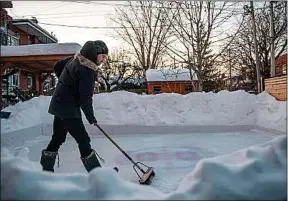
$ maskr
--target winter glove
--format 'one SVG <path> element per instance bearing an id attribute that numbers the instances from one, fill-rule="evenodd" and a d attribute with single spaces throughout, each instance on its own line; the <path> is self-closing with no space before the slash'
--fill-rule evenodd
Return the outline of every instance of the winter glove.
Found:
<path id="1" fill-rule="evenodd" d="M 97 124 L 97 121 L 95 117 L 94 116 L 90 119 L 88 119 L 88 122 L 91 124 L 95 124 L 93 125 Z"/>

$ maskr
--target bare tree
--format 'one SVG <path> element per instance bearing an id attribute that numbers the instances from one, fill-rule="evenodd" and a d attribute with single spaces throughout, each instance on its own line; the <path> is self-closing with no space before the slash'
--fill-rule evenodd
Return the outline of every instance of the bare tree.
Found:
<path id="1" fill-rule="evenodd" d="M 102 68 L 100 81 L 105 87 L 105 91 L 110 92 L 110 91 L 114 91 L 121 87 L 124 83 L 133 78 L 133 80 L 137 76 L 139 72 L 139 68 L 135 63 L 131 63 L 131 58 L 130 58 L 125 50 L 117 50 L 119 51 L 112 52 L 109 56 L 107 60 L 107 61 Z"/>
<path id="2" fill-rule="evenodd" d="M 247 74 L 248 78 L 252 80 L 252 85 L 256 85 L 256 67 L 254 50 L 255 50 L 250 19 L 250 16 L 245 16 L 244 21 L 239 31 L 238 37 L 230 44 L 230 49 L 231 51 L 230 58 L 233 68 L 232 70 L 241 74 L 245 73 L 246 70 L 251 72 Z M 258 49 L 260 60 L 260 70 L 262 78 L 266 78 L 270 76 L 270 39 L 269 28 L 270 24 L 269 19 L 269 2 L 264 2 L 255 9 L 256 33 L 258 44 Z M 276 60 L 282 53 L 287 51 L 287 2 L 275 2 L 274 5 L 274 38 L 275 54 Z M 224 54 L 223 56 L 224 60 L 228 61 L 228 56 Z"/>
<path id="3" fill-rule="evenodd" d="M 238 30 L 236 29 L 233 36 L 226 36 L 223 27 L 229 26 L 226 24 L 231 17 L 236 14 L 232 7 L 238 3 L 232 3 L 228 4 L 227 2 L 222 3 L 218 2 L 202 1 L 182 1 L 180 2 L 171 2 L 171 3 L 176 11 L 175 15 L 175 19 L 171 19 L 170 21 L 172 25 L 174 36 L 178 42 L 168 46 L 173 55 L 177 55 L 178 61 L 185 63 L 190 70 L 191 78 L 194 70 L 198 78 L 198 87 L 199 91 L 202 91 L 203 82 L 208 79 L 210 75 L 212 75 L 211 71 L 215 71 L 215 65 L 219 57 L 235 37 Z M 221 46 L 219 44 L 224 42 L 229 41 L 227 45 Z M 168 20 L 169 9 L 165 9 Z M 230 29 L 229 32 L 234 31 Z M 214 48 L 217 47 L 218 51 Z"/>
<path id="4" fill-rule="evenodd" d="M 167 19 L 167 16 L 171 17 L 171 10 L 164 14 L 163 9 L 163 5 L 169 6 L 170 4 L 166 2 L 144 1 L 137 1 L 133 2 L 129 1 L 127 7 L 116 7 L 116 15 L 111 19 L 122 29 L 116 29 L 117 36 L 123 39 L 127 43 L 128 43 L 133 50 L 134 55 L 139 63 L 139 65 L 143 70 L 145 75 L 146 70 L 151 69 L 157 68 L 158 65 L 163 62 L 163 57 L 165 56 L 166 48 L 171 42 L 169 39 L 171 25 L 169 25 L 169 19 Z"/>

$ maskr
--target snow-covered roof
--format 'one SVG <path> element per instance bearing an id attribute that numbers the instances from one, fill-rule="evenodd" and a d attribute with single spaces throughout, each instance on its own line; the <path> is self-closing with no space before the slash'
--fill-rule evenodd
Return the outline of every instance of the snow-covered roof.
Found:
<path id="1" fill-rule="evenodd" d="M 81 47 L 82 46 L 77 43 L 51 43 L 47 44 L 35 44 L 31 45 L 11 46 L 1 46 L 1 56 L 3 57 L 12 56 L 10 57 L 17 56 L 25 56 L 46 55 L 57 55 L 74 54 L 78 52 L 81 48 Z"/>
<path id="2" fill-rule="evenodd" d="M 149 69 L 146 71 L 146 75 L 147 81 L 190 81 L 191 79 L 189 71 L 189 69 Z M 194 74 L 193 79 L 194 80 L 198 80 L 196 75 L 192 69 L 192 74 Z"/>

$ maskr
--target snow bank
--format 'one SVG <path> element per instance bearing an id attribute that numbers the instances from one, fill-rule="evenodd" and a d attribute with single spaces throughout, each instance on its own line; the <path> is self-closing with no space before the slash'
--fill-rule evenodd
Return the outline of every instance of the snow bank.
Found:
<path id="1" fill-rule="evenodd" d="M 267 92 L 264 92 L 258 95 L 257 105 L 258 103 L 257 110 L 257 114 L 256 125 L 268 128 L 270 128 L 282 131 L 287 132 L 287 102 L 285 101 L 277 101 L 274 97 L 270 96 Z"/>
<path id="2" fill-rule="evenodd" d="M 260 145 L 252 146 L 248 148 L 237 151 L 231 154 L 208 159 L 204 159 L 198 162 L 194 170 L 183 179 L 174 195 L 170 195 L 170 199 L 176 198 L 179 200 L 187 199 L 192 200 L 228 200 L 287 200 L 287 176 L 286 172 L 287 168 L 287 136 L 282 136 Z"/>
<path id="3" fill-rule="evenodd" d="M 30 127 L 36 125 L 52 122 L 52 116 L 48 114 L 48 109 L 51 98 L 50 96 L 39 96 L 41 97 L 36 97 L 28 101 L 22 102 L 15 105 L 4 108 L 3 111 L 7 111 L 12 112 L 10 117 L 6 120 L 7 119 L 1 119 L 1 133 L 6 133 L 6 132 L 18 130 Z"/>
<path id="4" fill-rule="evenodd" d="M 231 199 L 260 200 L 264 199 L 273 200 L 286 200 L 287 196 L 286 192 L 287 144 L 287 136 L 281 136 L 271 141 L 261 145 L 255 146 L 235 152 L 229 155 L 208 159 L 204 159 L 199 162 L 194 170 L 183 179 L 177 190 L 169 194 L 165 194 L 149 186 L 142 186 L 125 181 L 112 169 L 105 168 L 95 169 L 89 174 L 72 173 L 74 174 L 52 173 L 42 172 L 39 164 L 28 160 L 26 149 L 18 156 L 13 156 L 5 149 L 1 149 L 1 200 L 8 200 L 27 199 L 40 200 L 46 199 L 52 200 L 56 199 L 61 200 L 65 199 L 70 200 L 90 200 L 94 199 L 107 200 L 117 199 L 130 200 L 144 199 L 148 200 L 192 200 L 197 199 L 216 200 Z"/>
<path id="5" fill-rule="evenodd" d="M 52 199 L 61 200 L 90 200 L 94 199 L 107 200 L 118 199 L 122 200 L 129 199 L 129 200 L 146 199 L 162 198 L 164 194 L 148 186 L 141 186 L 125 181 L 111 168 L 98 168 L 94 170 L 89 174 L 77 173 L 67 174 L 43 172 L 41 169 L 40 164 L 29 161 L 26 153 L 15 156 L 11 155 L 7 149 L 1 149 L 1 200 L 13 200 L 17 199 L 26 200 L 48 200 Z"/>
<path id="6" fill-rule="evenodd" d="M 121 91 L 117 92 L 98 94 L 93 97 L 93 104 L 95 115 L 99 123 L 103 124 L 118 125 L 145 125 L 149 126 L 170 125 L 205 126 L 234 125 L 254 125 L 282 131 L 286 132 L 286 123 L 287 119 L 286 110 L 286 102 L 281 102 L 276 100 L 265 92 L 257 96 L 241 91 L 230 92 L 226 91 L 222 91 L 218 93 L 191 93 L 186 95 L 174 94 L 142 95 Z M 1 132 L 4 133 L 41 124 L 52 123 L 52 115 L 47 113 L 51 97 L 40 96 L 29 101 L 17 104 L 14 106 L 5 108 L 4 111 L 8 111 L 13 112 L 8 120 L 2 119 L 1 124 Z M 88 123 L 83 113 L 84 122 Z"/>

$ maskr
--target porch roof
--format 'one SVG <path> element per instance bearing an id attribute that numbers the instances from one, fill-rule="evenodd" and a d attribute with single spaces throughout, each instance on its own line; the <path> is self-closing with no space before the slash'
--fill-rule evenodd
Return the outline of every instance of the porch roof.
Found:
<path id="1" fill-rule="evenodd" d="M 18 46 L 1 46 L 1 61 L 4 66 L 4 68 L 9 67 L 13 67 L 33 72 L 39 71 L 52 72 L 54 64 L 59 60 L 73 55 L 79 51 L 81 47 L 78 43 L 52 43 L 48 44 L 38 44 Z"/>

